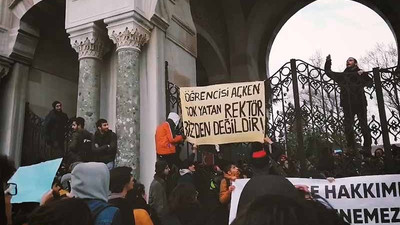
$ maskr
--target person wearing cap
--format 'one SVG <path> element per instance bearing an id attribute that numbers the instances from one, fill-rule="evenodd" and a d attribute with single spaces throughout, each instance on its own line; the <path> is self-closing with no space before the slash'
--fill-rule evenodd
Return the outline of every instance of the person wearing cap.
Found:
<path id="1" fill-rule="evenodd" d="M 363 153 L 369 155 L 370 155 L 371 145 L 372 143 L 370 130 L 368 126 L 367 115 L 367 102 L 364 91 L 365 86 L 372 87 L 373 81 L 366 72 L 362 71 L 358 66 L 357 60 L 353 57 L 349 57 L 346 62 L 346 68 L 343 73 L 334 72 L 330 69 L 332 64 L 330 55 L 328 55 L 326 59 L 325 68 L 326 75 L 335 81 L 340 86 L 340 104 L 343 110 L 344 116 L 344 128 L 348 148 L 355 149 L 355 136 L 354 127 L 355 123 L 354 118 L 357 115 L 364 141 L 363 146 Z"/>
<path id="2" fill-rule="evenodd" d="M 53 109 L 51 110 L 45 118 L 43 125 L 44 127 L 44 132 L 46 144 L 53 149 L 52 156 L 53 158 L 60 157 L 64 154 L 64 146 L 65 136 L 67 129 L 68 118 L 67 114 L 62 111 L 62 103 L 59 101 L 54 101 L 52 104 Z"/>
<path id="3" fill-rule="evenodd" d="M 168 211 L 167 191 L 166 193 L 167 187 L 166 178 L 168 175 L 170 171 L 170 169 L 167 162 L 163 160 L 160 160 L 156 162 L 155 167 L 155 173 L 153 181 L 151 183 L 149 193 L 149 204 L 152 209 L 154 209 L 157 214 L 158 217 L 161 218 L 167 215 Z"/>
<path id="4" fill-rule="evenodd" d="M 251 146 L 252 146 L 252 151 L 251 160 L 253 167 L 253 176 L 266 175 L 270 174 L 269 173 L 269 158 L 267 157 L 267 153 L 264 149 L 264 145 L 258 142 L 254 142 Z"/>
<path id="5" fill-rule="evenodd" d="M 184 141 L 185 137 L 184 135 L 177 135 L 177 128 L 180 120 L 180 116 L 176 113 L 172 112 L 168 114 L 168 119 L 157 127 L 155 136 L 156 148 L 157 158 L 167 161 L 170 168 L 173 164 L 177 165 L 178 160 L 176 152 L 176 145 L 179 143 Z"/>

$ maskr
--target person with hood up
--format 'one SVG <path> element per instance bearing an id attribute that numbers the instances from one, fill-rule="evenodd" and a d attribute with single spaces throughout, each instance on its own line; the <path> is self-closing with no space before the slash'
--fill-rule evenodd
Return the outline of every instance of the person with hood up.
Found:
<path id="1" fill-rule="evenodd" d="M 110 179 L 110 174 L 107 167 L 104 163 L 90 162 L 88 163 L 81 163 L 75 166 L 71 174 L 71 191 L 70 196 L 79 198 L 85 200 L 85 202 L 88 206 L 92 214 L 95 225 L 121 225 L 121 219 L 119 209 L 108 204 L 108 199 Z"/>
<path id="2" fill-rule="evenodd" d="M 167 191 L 167 189 L 166 178 L 170 171 L 170 169 L 166 161 L 160 160 L 156 162 L 155 167 L 155 173 L 154 178 L 150 186 L 149 195 L 149 203 L 150 207 L 154 209 L 157 214 L 158 217 L 161 218 L 165 216 L 168 212 Z"/>
<path id="3" fill-rule="evenodd" d="M 172 167 L 172 165 L 177 165 L 178 160 L 176 152 L 176 144 L 180 143 L 180 142 L 184 141 L 185 137 L 184 135 L 177 135 L 177 127 L 180 120 L 180 116 L 176 113 L 172 112 L 168 114 L 168 119 L 157 127 L 155 136 L 156 148 L 157 158 L 167 161 L 169 166 Z"/>

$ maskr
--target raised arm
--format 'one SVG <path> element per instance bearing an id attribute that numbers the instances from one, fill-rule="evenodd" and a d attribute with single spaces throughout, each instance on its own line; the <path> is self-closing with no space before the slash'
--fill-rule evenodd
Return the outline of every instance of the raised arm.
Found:
<path id="1" fill-rule="evenodd" d="M 332 62 L 331 57 L 329 54 L 326 58 L 326 60 L 324 68 L 326 75 L 332 79 L 336 82 L 340 82 L 340 78 L 342 74 L 343 73 L 333 72 L 331 69 Z"/>

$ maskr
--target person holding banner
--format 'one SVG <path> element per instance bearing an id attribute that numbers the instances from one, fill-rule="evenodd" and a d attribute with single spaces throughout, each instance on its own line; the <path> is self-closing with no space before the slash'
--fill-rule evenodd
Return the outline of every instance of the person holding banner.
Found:
<path id="1" fill-rule="evenodd" d="M 13 193 L 9 193 L 9 190 L 4 190 L 3 188 L 7 182 L 11 177 L 14 174 L 15 170 L 14 163 L 9 160 L 8 160 L 7 156 L 0 155 L 0 178 L 1 182 L 0 187 L 0 225 L 12 224 L 11 223 L 11 194 Z"/>
<path id="2" fill-rule="evenodd" d="M 235 180 L 240 178 L 240 173 L 239 168 L 235 165 L 231 163 L 230 163 L 226 165 L 225 165 L 223 170 L 224 174 L 224 178 L 221 181 L 220 185 L 220 189 L 219 200 L 222 206 L 221 211 L 221 217 L 223 222 L 224 220 L 223 224 L 227 224 L 229 216 L 229 211 L 231 199 L 232 192 L 235 190 L 235 186 L 231 185 Z"/>
<path id="3" fill-rule="evenodd" d="M 165 160 L 168 164 L 171 169 L 173 164 L 174 165 L 178 166 L 178 160 L 176 152 L 176 145 L 181 142 L 182 142 L 187 138 L 183 135 L 177 135 L 177 128 L 180 120 L 180 116 L 176 113 L 172 112 L 168 114 L 168 119 L 157 127 L 155 136 L 156 148 L 157 158 Z"/>

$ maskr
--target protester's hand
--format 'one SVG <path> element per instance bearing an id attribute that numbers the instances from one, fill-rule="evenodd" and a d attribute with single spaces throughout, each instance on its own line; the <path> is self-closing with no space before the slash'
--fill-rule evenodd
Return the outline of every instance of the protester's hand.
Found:
<path id="1" fill-rule="evenodd" d="M 229 186 L 229 192 L 233 192 L 235 190 L 235 186 L 234 185 L 230 185 L 232 186 Z"/>
<path id="2" fill-rule="evenodd" d="M 295 187 L 297 190 L 302 191 L 307 193 L 311 192 L 309 190 L 309 187 L 306 185 L 295 185 Z"/>
<path id="3" fill-rule="evenodd" d="M 331 183 L 332 183 L 336 180 L 335 179 L 334 177 L 330 177 L 326 178 L 327 181 Z"/>
<path id="4" fill-rule="evenodd" d="M 331 55 L 329 54 L 326 58 L 327 61 L 331 61 Z"/>
<path id="5" fill-rule="evenodd" d="M 264 138 L 264 143 L 271 144 L 273 143 L 271 139 L 267 136 Z"/>
<path id="6" fill-rule="evenodd" d="M 358 75 L 361 75 L 365 72 L 363 70 L 359 70 L 358 72 L 357 70 Z"/>
<path id="7" fill-rule="evenodd" d="M 192 147 L 192 153 L 196 153 L 198 149 L 198 147 L 195 143 Z"/>
<path id="8" fill-rule="evenodd" d="M 183 140 L 186 140 L 187 136 L 184 134 L 180 135 L 182 136 Z"/>

